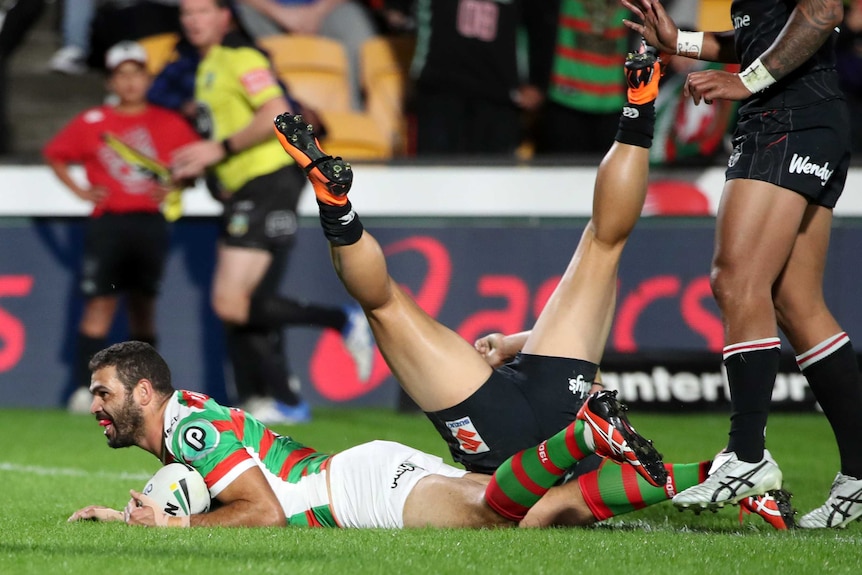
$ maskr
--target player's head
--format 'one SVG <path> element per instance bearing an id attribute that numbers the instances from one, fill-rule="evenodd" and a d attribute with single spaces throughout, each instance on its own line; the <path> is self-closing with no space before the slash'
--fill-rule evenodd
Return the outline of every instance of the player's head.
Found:
<path id="1" fill-rule="evenodd" d="M 185 36 L 189 42 L 201 52 L 205 52 L 214 46 L 220 44 L 232 25 L 232 17 L 231 4 L 229 0 L 180 0 L 180 20 Z"/>
<path id="2" fill-rule="evenodd" d="M 141 438 L 145 436 L 145 410 L 156 412 L 173 390 L 170 371 L 165 361 L 150 344 L 136 341 L 130 341 L 113 345 L 95 354 L 89 363 L 89 368 L 93 374 L 90 389 L 94 397 L 90 408 L 104 428 L 109 447 L 117 448 L 138 445 Z"/>
<path id="3" fill-rule="evenodd" d="M 145 103 L 147 91 L 150 85 L 150 77 L 147 67 L 148 56 L 146 51 L 140 44 L 130 41 L 123 41 L 111 47 L 106 53 L 105 64 L 109 74 L 108 89 L 119 98 L 119 105 L 137 105 Z"/>
<path id="4" fill-rule="evenodd" d="M 153 390 L 163 395 L 170 395 L 174 390 L 171 380 L 171 372 L 166 362 L 152 346 L 146 343 L 137 341 L 128 341 L 112 345 L 95 354 L 89 363 L 89 368 L 92 373 L 104 368 L 114 367 L 118 378 L 127 392 L 131 392 L 141 379 L 149 380 Z"/>

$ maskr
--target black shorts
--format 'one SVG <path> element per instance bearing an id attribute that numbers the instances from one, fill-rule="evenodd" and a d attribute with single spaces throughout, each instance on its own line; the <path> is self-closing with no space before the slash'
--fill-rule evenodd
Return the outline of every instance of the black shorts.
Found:
<path id="1" fill-rule="evenodd" d="M 804 108 L 773 110 L 745 115 L 740 118 L 733 140 L 733 151 L 728 161 L 726 180 L 743 178 L 769 182 L 805 196 L 810 203 L 830 208 L 834 207 L 843 190 L 850 161 L 850 146 L 849 117 L 844 101 L 835 99 Z"/>
<path id="2" fill-rule="evenodd" d="M 224 212 L 222 218 L 221 239 L 225 245 L 273 251 L 292 243 L 297 229 L 297 220 L 296 211 L 299 198 L 306 181 L 303 171 L 297 165 L 290 165 L 271 173 L 251 180 L 230 196 L 224 203 Z"/>
<path id="3" fill-rule="evenodd" d="M 572 422 L 588 394 L 598 368 L 595 364 L 576 359 L 519 354 L 512 362 L 494 371 L 486 382 L 470 397 L 454 407 L 426 414 L 448 445 L 454 460 L 470 471 L 481 473 L 493 473 L 501 463 L 519 451 L 536 445 L 563 429 Z"/>
<path id="4" fill-rule="evenodd" d="M 80 290 L 85 297 L 102 296 L 125 292 L 134 292 L 155 296 L 159 291 L 170 240 L 169 225 L 160 213 L 132 213 L 128 214 L 106 214 L 88 219 L 85 227 L 84 254 L 81 273 Z"/>

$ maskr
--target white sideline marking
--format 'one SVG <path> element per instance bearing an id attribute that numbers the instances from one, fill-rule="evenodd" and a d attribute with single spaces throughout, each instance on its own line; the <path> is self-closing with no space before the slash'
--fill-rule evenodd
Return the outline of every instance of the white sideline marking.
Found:
<path id="1" fill-rule="evenodd" d="M 56 467 L 49 467 L 26 465 L 8 462 L 0 462 L 0 472 L 13 472 L 47 476 L 94 477 L 113 480 L 148 480 L 152 474 L 121 472 L 89 471 L 81 469 Z"/>

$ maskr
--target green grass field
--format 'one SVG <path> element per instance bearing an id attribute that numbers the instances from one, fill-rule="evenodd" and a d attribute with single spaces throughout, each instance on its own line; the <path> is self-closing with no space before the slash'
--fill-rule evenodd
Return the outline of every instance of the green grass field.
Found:
<path id="1" fill-rule="evenodd" d="M 862 524 L 854 523 L 847 530 L 814 532 L 776 532 L 755 516 L 738 523 L 736 507 L 697 516 L 676 511 L 668 502 L 588 528 L 537 530 L 404 530 L 220 529 L 162 530 L 127 527 L 123 524 L 67 523 L 66 519 L 75 509 L 95 503 L 123 508 L 130 488 L 140 489 L 159 464 L 154 458 L 138 449 L 110 450 L 94 418 L 47 410 L 0 410 L 0 437 L 4 438 L 0 467 L 0 574 L 193 573 L 365 574 L 567 573 L 636 574 L 859 573 L 862 569 Z M 837 469 L 837 454 L 828 425 L 821 416 L 775 414 L 769 421 L 769 446 L 785 473 L 785 487 L 794 492 L 794 505 L 803 513 L 822 503 Z M 321 450 L 337 450 L 372 439 L 393 439 L 443 456 L 445 449 L 430 424 L 420 415 L 400 415 L 384 410 L 351 410 L 319 409 L 312 425 L 277 429 Z M 668 461 L 692 461 L 708 458 L 723 445 L 728 421 L 724 415 L 677 416 L 633 413 L 630 419 L 642 434 L 653 439 Z"/>

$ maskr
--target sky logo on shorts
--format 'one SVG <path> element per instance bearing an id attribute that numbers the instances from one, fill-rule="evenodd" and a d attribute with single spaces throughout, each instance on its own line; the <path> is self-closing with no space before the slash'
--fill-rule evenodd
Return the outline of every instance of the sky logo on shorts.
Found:
<path id="1" fill-rule="evenodd" d="M 794 153 L 789 166 L 789 173 L 816 175 L 821 181 L 821 186 L 825 186 L 834 171 L 829 169 L 829 161 L 822 165 L 810 162 L 810 156 L 802 157 Z"/>
<path id="2" fill-rule="evenodd" d="M 576 378 L 568 378 L 568 389 L 573 395 L 577 395 L 582 397 L 587 393 L 588 389 L 591 384 L 587 382 L 582 374 L 578 374 Z"/>
<path id="3" fill-rule="evenodd" d="M 444 422 L 450 430 L 454 437 L 458 440 L 461 451 L 474 454 L 488 452 L 489 448 L 476 429 L 469 416 L 458 420 Z"/>

